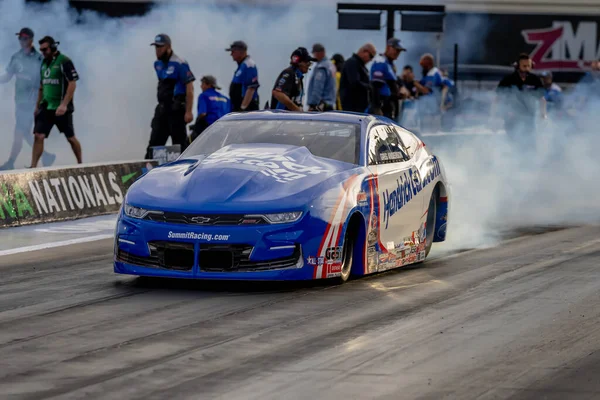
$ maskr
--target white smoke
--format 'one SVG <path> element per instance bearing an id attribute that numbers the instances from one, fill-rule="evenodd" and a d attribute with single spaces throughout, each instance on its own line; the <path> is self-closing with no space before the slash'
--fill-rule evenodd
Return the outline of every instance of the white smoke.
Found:
<path id="1" fill-rule="evenodd" d="M 288 65 L 290 53 L 298 46 L 311 47 L 314 42 L 324 43 L 329 56 L 340 52 L 347 59 L 364 43 L 373 42 L 381 52 L 385 43 L 385 31 L 342 31 L 337 29 L 336 2 L 297 2 L 282 10 L 238 5 L 234 11 L 211 4 L 184 4 L 158 7 L 145 16 L 121 19 L 109 19 L 88 11 L 79 17 L 64 0 L 41 5 L 17 0 L 0 0 L 0 68 L 5 67 L 11 54 L 19 49 L 14 33 L 26 25 L 35 31 L 36 41 L 47 34 L 61 42 L 59 49 L 72 59 L 80 75 L 75 100 L 74 125 L 83 147 L 84 162 L 141 159 L 144 155 L 150 131 L 150 123 L 156 102 L 156 77 L 152 66 L 155 58 L 154 49 L 148 45 L 157 33 L 163 32 L 172 36 L 174 52 L 188 61 L 196 77 L 195 98 L 200 93 L 199 77 L 212 73 L 226 94 L 236 65 L 224 50 L 232 41 L 242 39 L 249 44 L 249 53 L 258 64 L 261 108 L 270 98 L 271 88 L 279 72 Z M 490 136 L 433 147 L 444 164 L 452 185 L 452 206 L 446 248 L 470 247 L 495 242 L 501 231 L 518 226 L 588 221 L 596 218 L 600 207 L 596 205 L 598 190 L 594 181 L 600 170 L 595 151 L 598 143 L 593 130 L 579 132 L 577 138 L 566 138 L 562 128 L 552 125 L 539 136 L 549 148 L 543 153 L 531 155 Z M 13 83 L 0 86 L 0 138 L 4 144 L 0 150 L 0 163 L 8 158 L 14 127 Z M 418 78 L 420 49 L 436 38 L 434 34 L 396 32 L 408 50 L 396 63 L 399 69 L 406 64 L 412 64 Z M 471 39 L 483 37 L 485 23 L 474 21 L 461 34 L 444 41 L 444 46 L 461 45 L 461 57 L 467 49 L 478 50 Z M 55 165 L 74 164 L 74 158 L 66 140 L 54 129 L 46 143 L 47 150 L 58 155 Z M 24 145 L 15 167 L 22 168 L 30 163 L 31 147 Z M 588 127 L 599 126 L 595 121 L 589 121 Z M 435 47 L 426 50 L 435 54 Z M 441 63 L 452 63 L 450 58 Z"/>

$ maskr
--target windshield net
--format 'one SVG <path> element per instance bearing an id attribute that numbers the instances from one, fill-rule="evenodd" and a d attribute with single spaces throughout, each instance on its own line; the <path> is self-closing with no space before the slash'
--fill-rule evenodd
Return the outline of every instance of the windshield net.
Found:
<path id="1" fill-rule="evenodd" d="M 205 130 L 184 152 L 180 158 L 202 155 L 209 155 L 228 145 L 237 144 L 276 144 L 306 147 L 313 155 L 321 157 L 354 164 L 359 164 L 360 136 L 360 124 L 314 121 L 288 120 L 253 120 L 218 121 Z"/>

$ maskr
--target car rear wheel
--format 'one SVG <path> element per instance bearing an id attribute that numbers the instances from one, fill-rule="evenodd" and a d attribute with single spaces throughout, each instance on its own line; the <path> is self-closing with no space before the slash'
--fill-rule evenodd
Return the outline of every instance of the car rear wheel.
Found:
<path id="1" fill-rule="evenodd" d="M 429 204 L 428 209 L 426 224 L 426 246 L 425 250 L 426 252 L 425 257 L 427 257 L 431 249 L 433 242 L 435 231 L 435 226 L 437 211 L 437 188 L 432 194 Z"/>
<path id="2" fill-rule="evenodd" d="M 342 259 L 341 276 L 337 278 L 338 283 L 342 283 L 346 282 L 349 278 L 351 274 L 352 265 L 353 261 L 354 245 L 354 239 L 350 232 L 347 231 L 345 236 L 344 243 Z"/>

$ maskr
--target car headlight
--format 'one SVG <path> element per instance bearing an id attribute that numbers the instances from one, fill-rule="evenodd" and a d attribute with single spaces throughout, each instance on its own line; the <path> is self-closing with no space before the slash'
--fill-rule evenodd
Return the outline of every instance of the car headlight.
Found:
<path id="1" fill-rule="evenodd" d="M 147 215 L 151 213 L 154 214 L 163 214 L 163 212 L 159 211 L 152 211 L 137 207 L 126 204 L 124 207 L 124 211 L 126 215 L 132 218 L 142 219 Z"/>
<path id="2" fill-rule="evenodd" d="M 301 217 L 303 213 L 301 212 L 287 212 L 285 213 L 265 214 L 264 216 L 267 221 L 273 224 L 284 223 L 289 223 L 298 221 Z"/>

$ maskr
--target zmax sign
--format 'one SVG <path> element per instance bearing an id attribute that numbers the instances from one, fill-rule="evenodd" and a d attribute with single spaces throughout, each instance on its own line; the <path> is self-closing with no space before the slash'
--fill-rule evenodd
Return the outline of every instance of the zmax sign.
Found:
<path id="1" fill-rule="evenodd" d="M 544 29 L 533 29 L 523 30 L 522 35 L 527 43 L 537 46 L 529 55 L 535 63 L 535 68 L 552 70 L 556 69 L 578 71 L 590 66 L 591 61 L 600 59 L 600 48 L 598 44 L 598 26 L 596 22 L 580 22 L 576 29 L 570 21 L 553 21 L 552 26 Z"/>

